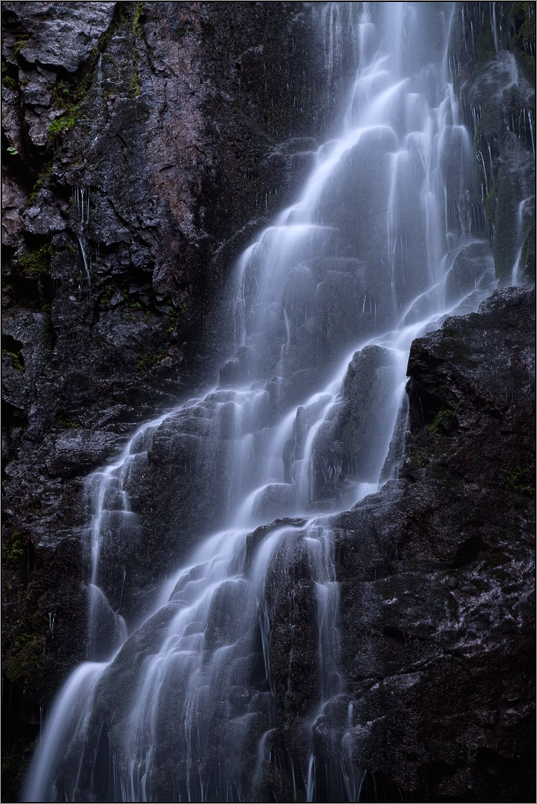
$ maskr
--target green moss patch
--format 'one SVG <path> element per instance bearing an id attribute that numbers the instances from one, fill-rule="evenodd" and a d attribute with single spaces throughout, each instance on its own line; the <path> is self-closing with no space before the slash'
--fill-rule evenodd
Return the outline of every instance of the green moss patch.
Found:
<path id="1" fill-rule="evenodd" d="M 156 368 L 167 355 L 167 349 L 165 348 L 160 350 L 157 354 L 153 354 L 146 352 L 142 354 L 136 365 L 137 370 L 143 373 L 148 373 L 151 369 Z"/>
<path id="2" fill-rule="evenodd" d="M 23 270 L 23 273 L 29 278 L 38 278 L 44 272 L 49 270 L 52 248 L 51 244 L 46 244 L 32 251 L 28 254 L 19 254 L 17 258 Z"/>
<path id="3" fill-rule="evenodd" d="M 14 531 L 4 547 L 2 551 L 2 559 L 6 565 L 14 566 L 26 559 L 26 546 L 18 531 Z"/>
<path id="4" fill-rule="evenodd" d="M 79 110 L 79 106 L 71 106 L 65 113 L 65 115 L 53 121 L 47 128 L 48 137 L 51 139 L 55 138 L 74 127 Z"/>
<path id="5" fill-rule="evenodd" d="M 12 366 L 18 371 L 24 372 L 24 366 L 21 359 L 21 355 L 6 349 L 2 349 L 2 358 L 7 357 L 11 359 Z"/>
<path id="6" fill-rule="evenodd" d="M 445 407 L 438 411 L 430 425 L 428 425 L 427 429 L 429 436 L 433 437 L 446 428 L 446 425 L 448 425 L 456 420 L 456 410 L 460 407 L 460 403 L 458 403 L 452 408 Z"/>
<path id="7" fill-rule="evenodd" d="M 535 499 L 535 465 L 529 466 L 521 466 L 505 476 L 505 488 L 507 492 L 518 500 L 525 498 Z"/>

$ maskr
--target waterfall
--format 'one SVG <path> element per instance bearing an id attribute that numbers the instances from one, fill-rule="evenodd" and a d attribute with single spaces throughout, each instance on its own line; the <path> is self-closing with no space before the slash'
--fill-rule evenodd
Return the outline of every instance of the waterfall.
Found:
<path id="1" fill-rule="evenodd" d="M 518 205 L 517 212 L 517 218 L 516 225 L 517 229 L 516 234 L 516 239 L 520 244 L 517 250 L 512 270 L 511 283 L 513 285 L 517 285 L 519 278 L 519 264 L 522 252 L 523 226 L 523 215 L 525 206 L 531 199 L 531 197 L 522 200 Z"/>
<path id="2" fill-rule="evenodd" d="M 71 674 L 51 711 L 28 778 L 24 800 L 229 801 L 278 800 L 359 801 L 365 775 L 347 740 L 353 705 L 339 660 L 338 587 L 331 532 L 332 514 L 355 505 L 396 473 L 404 427 L 406 368 L 411 340 L 441 324 L 449 314 L 473 311 L 495 285 L 487 244 L 477 234 L 467 200 L 468 188 L 478 188 L 475 157 L 448 78 L 447 51 L 453 4 L 348 3 L 323 5 L 317 13 L 326 35 L 327 71 L 332 77 L 346 39 L 356 52 L 356 71 L 338 137 L 317 149 L 315 166 L 295 203 L 283 211 L 239 259 L 235 273 L 231 355 L 221 368 L 219 385 L 138 429 L 117 461 L 90 476 L 87 483 L 93 519 L 88 530 L 88 661 Z M 149 615 L 130 631 L 101 588 L 108 539 L 135 540 L 137 526 L 128 491 L 139 466 L 151 472 L 146 455 L 158 435 L 179 434 L 195 466 L 207 467 L 221 497 L 221 524 L 164 583 Z M 345 406 L 359 398 L 361 414 L 352 433 L 345 427 Z M 482 257 L 478 273 L 467 275 L 477 250 Z"/>

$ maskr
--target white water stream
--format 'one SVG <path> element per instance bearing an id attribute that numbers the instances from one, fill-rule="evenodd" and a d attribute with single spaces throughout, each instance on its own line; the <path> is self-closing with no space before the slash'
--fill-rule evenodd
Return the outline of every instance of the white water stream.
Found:
<path id="1" fill-rule="evenodd" d="M 358 456 L 346 471 L 344 500 L 338 506 L 348 508 L 379 488 L 380 481 L 398 468 L 385 462 L 405 393 L 406 369 L 412 339 L 438 326 L 450 312 L 474 310 L 494 284 L 489 274 L 475 287 L 446 304 L 446 279 L 460 250 L 478 238 L 468 228 L 463 198 L 475 164 L 467 131 L 459 124 L 457 106 L 447 72 L 447 46 L 453 5 L 441 3 L 334 3 L 317 10 L 324 28 L 328 74 L 335 72 L 346 39 L 358 55 L 356 79 L 351 89 L 340 136 L 318 149 L 315 168 L 297 200 L 244 253 L 235 270 L 235 355 L 228 367 L 239 367 L 232 387 L 212 389 L 203 399 L 191 400 L 169 415 L 201 417 L 206 423 L 208 451 L 225 435 L 229 442 L 226 522 L 197 548 L 188 563 L 171 574 L 140 634 L 163 622 L 153 648 L 140 660 L 126 710 L 109 735 L 107 788 L 98 785 L 100 770 L 92 730 L 100 697 L 130 649 L 124 620 L 112 611 L 99 585 L 103 542 L 113 519 L 119 528 L 133 518 L 124 484 L 133 462 L 149 448 L 166 415 L 140 427 L 116 462 L 89 477 L 92 508 L 88 658 L 103 658 L 96 624 L 104 609 L 113 623 L 106 662 L 89 662 L 74 670 L 49 715 L 27 784 L 24 801 L 85 800 L 103 794 L 124 801 L 162 800 L 162 766 L 175 801 L 261 801 L 268 771 L 274 766 L 274 742 L 278 727 L 276 684 L 271 659 L 274 650 L 273 613 L 283 592 L 299 606 L 301 584 L 310 583 L 317 636 L 316 665 L 309 668 L 317 685 L 301 744 L 287 771 L 294 800 L 318 800 L 321 770 L 335 800 L 359 801 L 361 782 L 358 757 L 351 757 L 344 731 L 335 737 L 338 759 L 329 769 L 315 745 L 311 731 L 329 703 L 345 693 L 345 679 L 339 666 L 338 595 L 330 522 L 338 502 L 320 503 L 316 461 L 341 409 L 343 384 L 354 353 L 383 356 L 374 371 L 375 392 L 362 416 L 369 421 Z M 257 527 L 281 517 L 302 518 L 275 526 L 256 544 L 246 538 Z M 288 588 L 279 591 L 274 576 L 301 562 L 307 578 L 280 580 Z M 288 697 L 297 694 L 293 672 L 295 629 L 289 648 Z M 251 682 L 253 656 L 262 652 L 262 678 Z M 336 478 L 342 467 L 327 461 L 326 482 Z M 314 387 L 300 392 L 300 372 L 306 371 Z"/>

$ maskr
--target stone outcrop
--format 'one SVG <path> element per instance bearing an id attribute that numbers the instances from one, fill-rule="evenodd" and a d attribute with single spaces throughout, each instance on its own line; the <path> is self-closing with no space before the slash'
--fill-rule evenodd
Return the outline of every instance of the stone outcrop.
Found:
<path id="1" fill-rule="evenodd" d="M 341 586 L 343 662 L 348 671 L 349 692 L 355 702 L 350 732 L 355 751 L 369 772 L 424 800 L 532 800 L 531 760 L 534 710 L 532 689 L 534 509 L 534 348 L 533 339 L 534 291 L 511 289 L 494 293 L 475 315 L 447 320 L 439 331 L 413 342 L 409 363 L 409 431 L 400 479 L 336 521 L 336 548 Z"/>
<path id="2" fill-rule="evenodd" d="M 533 801 L 534 791 L 534 568 L 535 506 L 534 289 L 511 288 L 496 292 L 473 315 L 448 318 L 441 329 L 414 341 L 409 360 L 409 408 L 405 455 L 398 479 L 388 481 L 381 491 L 333 519 L 336 576 L 341 586 L 341 667 L 347 683 L 346 692 L 332 702 L 314 728 L 314 737 L 333 760 L 346 744 L 362 772 L 354 771 L 366 800 L 441 801 Z M 308 573 L 299 549 L 286 557 L 285 571 L 296 580 L 273 603 L 271 663 L 277 684 L 283 684 L 277 705 L 287 755 L 293 757 L 305 715 L 315 707 L 314 695 L 306 705 L 299 694 L 317 666 L 311 648 L 316 639 L 309 626 Z M 319 768 L 316 777 L 316 795 L 323 801 L 338 789 L 342 801 L 346 795 L 342 779 L 327 779 Z M 291 632 L 299 633 L 305 647 L 291 666 L 285 644 Z"/>

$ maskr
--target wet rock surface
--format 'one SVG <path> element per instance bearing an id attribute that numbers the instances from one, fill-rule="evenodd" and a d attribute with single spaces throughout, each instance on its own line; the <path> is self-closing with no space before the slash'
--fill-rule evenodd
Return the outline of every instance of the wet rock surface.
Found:
<path id="1" fill-rule="evenodd" d="M 320 716 L 319 638 L 313 566 L 304 541 L 308 536 L 304 520 L 285 518 L 252 531 L 246 541 L 247 573 L 251 572 L 257 549 L 278 529 L 292 528 L 274 552 L 265 579 L 262 617 L 268 641 L 264 661 L 275 700 L 278 726 L 263 736 L 278 764 L 265 763 L 259 789 L 262 800 L 293 798 L 293 784 L 314 784 L 319 798 L 344 800 L 350 789 L 361 790 L 360 800 L 447 801 L 533 801 L 534 670 L 535 396 L 535 288 L 508 288 L 497 291 L 473 314 L 448 318 L 440 329 L 414 341 L 409 361 L 408 406 L 405 453 L 398 477 L 350 510 L 319 521 L 333 529 L 335 571 L 340 590 L 340 660 L 333 673 L 344 681 Z M 253 725 L 243 749 L 242 768 L 257 768 L 255 749 L 266 725 L 263 693 L 267 691 L 260 645 L 257 654 L 248 646 L 249 679 L 230 693 L 229 706 L 236 707 L 237 727 L 246 710 Z M 354 429 L 360 426 L 360 397 L 349 390 L 360 373 L 364 390 L 386 357 L 381 349 L 364 350 L 351 364 L 336 424 L 346 421 Z M 206 636 L 212 647 L 237 639 L 224 585 L 215 603 Z M 164 736 L 174 731 L 169 711 L 159 713 L 163 775 L 155 783 L 164 797 L 168 778 L 186 773 Z M 326 777 L 320 760 L 311 773 L 300 759 L 306 756 L 312 719 L 318 760 L 325 756 L 348 770 L 347 779 Z M 132 651 L 128 644 L 109 672 L 121 678 Z M 111 696 L 115 682 L 103 679 L 103 691 Z M 111 740 L 122 733 L 110 720 Z M 145 627 L 135 639 L 145 640 Z M 242 730 L 233 739 L 246 740 Z"/>
<path id="2" fill-rule="evenodd" d="M 8 735 L 4 741 L 4 800 L 15 800 L 43 712 L 73 666 L 85 657 L 88 568 L 88 473 L 116 456 L 137 425 L 189 395 L 216 374 L 225 356 L 222 324 L 229 307 L 225 287 L 233 261 L 299 187 L 329 129 L 351 69 L 345 55 L 327 84 L 308 6 L 300 3 L 6 3 L 2 3 L 3 350 L 2 354 L 3 562 L 3 678 Z M 521 290 L 499 294 L 476 318 L 458 319 L 415 345 L 410 362 L 410 432 L 400 480 L 336 521 L 345 669 L 351 684 L 342 709 L 354 704 L 350 736 L 369 773 L 364 785 L 428 800 L 524 800 L 528 751 L 527 656 L 531 656 L 528 553 L 533 526 L 528 470 L 533 460 L 527 422 L 534 421 L 528 388 L 530 314 Z M 170 421 L 157 435 L 149 457 L 133 464 L 129 489 L 140 523 L 104 548 L 110 573 L 102 580 L 112 604 L 134 620 L 145 608 L 159 581 L 226 510 L 218 449 L 199 461 L 203 421 Z M 376 307 L 388 279 L 383 261 L 343 212 L 333 220 L 348 238 L 348 251 L 332 263 L 314 258 L 298 268 L 273 319 L 281 339 L 284 307 L 293 329 L 282 396 L 291 405 L 315 382 L 345 344 L 390 320 L 393 311 Z M 508 281 L 516 226 L 522 226 L 521 279 L 534 277 L 534 203 L 531 196 L 531 112 L 535 120 L 531 82 L 520 80 L 516 98 L 507 90 L 513 66 L 506 56 L 490 54 L 497 65 L 491 76 L 502 114 L 486 113 L 474 129 L 484 155 L 493 248 L 502 281 Z M 278 624 L 272 653 L 277 687 L 285 700 L 290 639 L 299 631 L 289 707 L 280 713 L 285 725 L 306 716 L 315 673 L 311 582 L 298 549 L 286 558 L 296 580 L 293 601 L 277 588 L 285 557 L 279 554 L 272 567 L 271 612 Z M 270 736 L 283 773 L 266 781 L 266 795 L 284 801 L 292 796 L 290 756 L 300 727 Z M 337 464 L 345 462 L 362 428 L 351 380 L 348 403 L 337 422 Z M 458 257 L 450 279 L 453 297 L 477 281 L 490 263 L 486 248 Z M 477 75 L 467 85 L 467 125 L 473 126 L 472 109 L 484 107 L 492 85 Z M 248 354 L 240 353 L 224 364 L 221 385 L 231 387 L 249 377 Z M 125 651 L 125 660 L 152 651 L 149 625 Z M 216 645 L 227 624 L 214 619 L 212 635 Z M 199 471 L 196 490 L 180 483 Z M 269 381 L 266 392 L 272 405 L 279 391 Z M 323 499 L 339 499 L 330 487 Z M 366 378 L 373 367 L 357 366 Z"/>
<path id="3" fill-rule="evenodd" d="M 382 491 L 335 518 L 337 576 L 341 584 L 342 662 L 348 681 L 348 693 L 352 706 L 352 723 L 347 728 L 355 753 L 382 790 L 400 790 L 404 800 L 532 801 L 534 720 L 533 679 L 534 609 L 533 565 L 534 547 L 534 345 L 533 340 L 534 290 L 511 289 L 495 292 L 474 315 L 448 319 L 441 329 L 414 342 L 408 364 L 410 405 L 405 457 L 398 480 L 388 482 Z"/>
<path id="4" fill-rule="evenodd" d="M 343 384 L 340 404 L 334 408 L 333 419 L 325 421 L 316 440 L 314 452 L 314 467 L 316 479 L 316 500 L 337 503 L 339 508 L 349 504 L 356 487 L 350 484 L 362 481 L 382 468 L 376 465 L 382 452 L 381 439 L 385 438 L 385 425 L 379 412 L 388 398 L 394 359 L 390 350 L 377 346 L 368 346 L 355 353 L 348 367 Z M 376 407 L 376 399 L 381 403 Z"/>
<path id="5" fill-rule="evenodd" d="M 459 4 L 453 23 L 451 60 L 454 88 L 460 99 L 461 118 L 473 139 L 478 167 L 478 183 L 481 206 L 473 203 L 471 213 L 477 227 L 488 231 L 492 245 L 496 274 L 504 285 L 511 281 L 515 267 L 519 281 L 535 282 L 535 216 L 534 212 L 535 138 L 535 58 L 532 52 L 535 39 L 535 20 L 525 18 L 524 9 L 513 4 L 498 9 L 491 7 L 487 14 L 480 14 L 477 4 L 464 2 Z M 448 212 L 454 219 L 458 213 L 453 209 Z M 523 245 L 519 252 L 517 248 L 522 234 Z"/>
<path id="6" fill-rule="evenodd" d="M 310 167 L 319 137 L 325 138 L 351 62 L 338 66 L 332 77 L 332 93 L 326 93 L 323 47 L 312 47 L 318 36 L 311 9 L 300 4 L 154 3 L 11 3 L 2 6 L 3 407 L 2 411 L 4 603 L 3 669 L 11 698 L 9 722 L 15 724 L 6 741 L 6 797 L 16 800 L 25 760 L 20 760 L 38 732 L 40 707 L 47 707 L 68 671 L 84 657 L 88 537 L 80 523 L 88 523 L 86 474 L 116 456 L 137 425 L 159 411 L 172 408 L 214 374 L 226 356 L 220 321 L 228 312 L 227 282 L 236 257 L 281 206 L 291 199 Z M 127 571 L 123 604 L 127 613 L 139 609 L 176 556 L 177 539 L 163 538 L 148 587 L 139 576 L 158 535 L 171 532 L 161 500 L 155 508 L 154 528 L 143 528 L 115 545 L 139 551 Z M 183 537 L 183 555 L 213 519 L 211 506 L 201 505 Z M 118 556 L 105 583 L 118 606 L 125 561 Z M 58 583 L 58 561 L 65 551 L 72 563 L 67 583 Z M 215 501 L 220 489 L 212 476 Z"/>
<path id="7" fill-rule="evenodd" d="M 360 800 L 397 797 L 405 801 L 531 801 L 533 796 L 534 672 L 535 396 L 535 288 L 509 288 L 497 291 L 473 314 L 448 318 L 440 329 L 414 341 L 409 361 L 408 406 L 405 455 L 398 477 L 350 510 L 323 520 L 334 532 L 334 566 L 340 590 L 340 657 L 337 669 L 344 683 L 312 727 L 319 757 L 340 754 L 344 745 L 352 758 L 347 783 L 362 789 Z M 312 717 L 320 703 L 319 648 L 314 571 L 304 541 L 308 536 L 304 520 L 285 518 L 259 528 L 246 537 L 247 572 L 251 572 L 257 549 L 279 528 L 293 529 L 274 551 L 266 576 L 263 598 L 270 686 L 274 693 L 279 725 L 265 736 L 278 760 L 278 774 L 268 764 L 259 789 L 266 800 L 290 798 L 294 780 L 304 787 L 310 771 L 298 759 L 305 756 Z M 236 706 L 237 725 L 246 708 L 252 719 L 251 746 L 256 746 L 267 723 L 263 708 L 264 675 L 261 653 L 247 646 L 249 679 L 230 693 L 230 706 Z M 211 647 L 238 639 L 224 584 L 213 609 L 206 635 Z M 152 640 L 149 622 L 126 646 L 103 681 L 103 696 L 112 695 L 130 662 L 138 641 Z M 156 781 L 160 796 L 167 795 L 167 778 L 185 773 L 180 760 L 173 760 L 172 743 L 162 739 L 163 776 Z M 347 382 L 352 384 L 360 370 L 370 376 L 383 361 L 383 350 L 370 350 L 352 363 Z M 334 790 L 346 795 L 342 778 L 326 779 L 321 761 L 314 770 L 315 789 L 334 801 Z M 359 425 L 360 404 L 349 407 L 356 394 L 347 393 L 340 411 L 354 428 Z M 122 706 L 115 704 L 115 717 L 102 713 L 113 740 L 121 739 Z M 158 716 L 162 735 L 173 732 L 172 704 Z M 256 755 L 245 742 L 243 767 L 255 767 Z"/>

